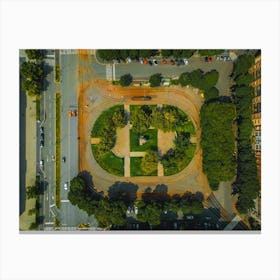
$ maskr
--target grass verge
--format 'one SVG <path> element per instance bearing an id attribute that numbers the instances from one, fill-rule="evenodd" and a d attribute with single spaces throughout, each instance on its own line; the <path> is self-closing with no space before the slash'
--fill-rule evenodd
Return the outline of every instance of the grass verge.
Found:
<path id="1" fill-rule="evenodd" d="M 112 174 L 119 176 L 124 176 L 124 158 L 120 158 L 115 155 L 114 154 L 112 151 L 102 154 L 98 154 L 98 149 L 97 145 L 91 145 L 92 147 L 92 152 L 94 156 L 94 157 L 98 163 L 103 169 Z"/>
<path id="2" fill-rule="evenodd" d="M 59 83 L 60 81 L 60 74 L 61 70 L 60 72 L 60 66 L 55 66 L 55 82 Z"/>
<path id="3" fill-rule="evenodd" d="M 35 103 L 36 101 L 36 120 L 40 120 L 40 97 L 42 96 L 38 95 L 36 97 Z"/>
<path id="4" fill-rule="evenodd" d="M 56 93 L 56 204 L 59 209 L 60 207 L 60 195 L 61 173 L 61 152 L 60 139 L 61 129 L 60 122 L 61 116 L 60 112 L 61 102 L 61 95 L 60 93 Z"/>

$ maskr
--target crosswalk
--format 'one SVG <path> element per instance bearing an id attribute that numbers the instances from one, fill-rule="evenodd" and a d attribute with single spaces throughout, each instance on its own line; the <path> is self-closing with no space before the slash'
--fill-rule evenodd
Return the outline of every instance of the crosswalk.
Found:
<path id="1" fill-rule="evenodd" d="M 106 64 L 106 79 L 109 81 L 115 80 L 115 64 L 111 65 L 110 64 Z"/>

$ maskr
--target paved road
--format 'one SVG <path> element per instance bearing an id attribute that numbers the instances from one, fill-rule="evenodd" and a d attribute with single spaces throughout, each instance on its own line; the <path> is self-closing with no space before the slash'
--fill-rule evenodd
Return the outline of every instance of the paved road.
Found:
<path id="1" fill-rule="evenodd" d="M 78 175 L 78 118 L 68 118 L 68 110 L 73 109 L 78 109 L 78 95 L 77 91 L 78 85 L 78 80 L 77 69 L 79 60 L 77 55 L 67 55 L 61 54 L 61 76 L 62 80 L 61 87 L 61 95 L 62 93 L 61 106 L 61 155 L 66 157 L 66 162 L 61 164 L 61 208 L 60 215 L 62 227 L 75 227 L 81 223 L 89 223 L 94 226 L 97 226 L 96 219 L 92 216 L 88 216 L 86 212 L 81 210 L 77 207 L 72 205 L 68 200 L 68 193 L 71 186 L 69 187 L 71 179 Z M 64 190 L 64 183 L 68 183 L 68 189 Z"/>
<path id="2" fill-rule="evenodd" d="M 134 80 L 148 80 L 151 75 L 157 73 L 161 73 L 165 77 L 170 77 L 172 78 L 179 77 L 181 73 L 186 72 L 192 71 L 196 69 L 200 69 L 206 72 L 215 69 L 219 72 L 220 76 L 218 82 L 216 86 L 219 90 L 221 95 L 228 95 L 229 81 L 229 75 L 231 74 L 233 65 L 232 61 L 217 61 L 213 56 L 213 61 L 210 63 L 205 62 L 203 57 L 190 57 L 188 65 L 182 65 L 178 66 L 169 64 L 164 65 L 159 62 L 158 66 L 153 66 L 141 64 L 136 62 L 128 64 L 123 63 L 114 65 L 115 67 L 107 65 L 100 64 L 95 60 L 93 60 L 92 65 L 94 69 L 96 77 L 99 78 L 111 80 L 113 75 L 117 80 L 123 75 L 129 73 L 133 76 Z"/>
<path id="3" fill-rule="evenodd" d="M 55 162 L 52 158 L 55 154 L 55 132 L 56 126 L 55 119 L 56 121 L 55 112 L 55 94 L 54 73 L 53 69 L 54 63 L 54 57 L 49 57 L 45 59 L 45 65 L 48 72 L 46 79 L 45 91 L 42 95 L 41 102 L 41 118 L 42 122 L 41 125 L 44 130 L 44 147 L 40 149 L 40 159 L 44 159 L 43 175 L 43 179 L 45 183 L 45 191 L 43 203 L 44 215 L 44 222 L 47 223 L 53 222 L 53 216 L 50 210 L 50 206 L 55 203 Z M 38 141 L 38 145 L 40 145 L 40 140 L 41 136 L 40 134 Z M 40 133 L 38 131 L 38 136 Z"/>

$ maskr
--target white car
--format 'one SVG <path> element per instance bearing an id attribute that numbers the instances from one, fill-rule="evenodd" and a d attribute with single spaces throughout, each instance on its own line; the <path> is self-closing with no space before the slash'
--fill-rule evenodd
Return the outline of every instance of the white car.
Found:
<path id="1" fill-rule="evenodd" d="M 44 166 L 44 160 L 40 160 L 40 166 Z"/>
<path id="2" fill-rule="evenodd" d="M 66 181 L 64 184 L 64 190 L 68 190 L 68 183 Z"/>
<path id="3" fill-rule="evenodd" d="M 189 63 L 187 59 L 183 59 L 185 65 L 189 65 L 187 64 Z"/>

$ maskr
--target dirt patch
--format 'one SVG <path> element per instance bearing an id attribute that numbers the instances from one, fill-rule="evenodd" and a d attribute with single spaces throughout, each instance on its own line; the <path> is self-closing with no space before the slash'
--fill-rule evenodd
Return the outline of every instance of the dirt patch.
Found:
<path id="1" fill-rule="evenodd" d="M 117 133 L 116 139 L 116 143 L 112 151 L 116 156 L 121 157 L 125 157 L 129 155 L 130 146 L 129 145 L 129 124 L 122 128 L 117 128 L 116 135 Z"/>
<path id="2" fill-rule="evenodd" d="M 160 155 L 164 155 L 170 148 L 174 147 L 174 142 L 176 135 L 176 133 L 172 131 L 168 132 L 163 132 L 162 130 L 158 130 L 158 150 Z"/>

